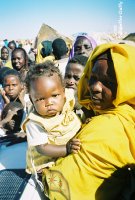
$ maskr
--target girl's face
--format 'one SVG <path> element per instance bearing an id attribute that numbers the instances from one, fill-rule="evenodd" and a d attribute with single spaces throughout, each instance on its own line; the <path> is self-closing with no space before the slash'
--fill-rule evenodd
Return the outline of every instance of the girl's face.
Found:
<path id="1" fill-rule="evenodd" d="M 9 100 L 15 100 L 17 98 L 21 91 L 23 87 L 18 77 L 14 75 L 8 75 L 10 76 L 6 76 L 4 79 L 3 86 L 7 96 L 11 99 Z"/>
<path id="2" fill-rule="evenodd" d="M 11 58 L 13 68 L 17 70 L 18 71 L 20 71 L 26 64 L 25 58 L 24 57 L 23 52 L 19 51 L 17 52 L 16 50 L 12 55 L 12 60 Z"/>
<path id="3" fill-rule="evenodd" d="M 91 53 L 93 49 L 91 44 L 89 40 L 88 39 L 83 37 L 79 37 L 75 43 L 74 46 L 74 55 L 82 55 L 88 57 L 89 57 L 89 56 Z"/>
<path id="4" fill-rule="evenodd" d="M 4 60 L 8 60 L 9 52 L 7 48 L 3 48 L 1 52 L 1 59 Z"/>
<path id="5" fill-rule="evenodd" d="M 108 62 L 107 60 L 99 57 L 96 61 L 92 69 L 91 78 L 90 76 L 89 85 L 89 89 L 91 100 L 91 102 L 93 109 L 102 110 L 109 108 L 113 106 L 113 103 L 112 103 L 116 96 L 117 84 L 116 78 L 114 70 L 113 64 L 108 66 Z"/>
<path id="6" fill-rule="evenodd" d="M 78 82 L 82 74 L 84 67 L 81 65 L 77 63 L 69 63 L 66 68 L 65 77 L 66 88 L 71 88 L 75 90 L 77 90 L 77 88 Z"/>
<path id="7" fill-rule="evenodd" d="M 43 76 L 38 78 L 34 81 L 31 82 L 30 97 L 31 100 L 38 114 L 42 116 L 48 116 L 46 117 L 54 116 L 61 113 L 62 110 L 65 102 L 65 96 L 64 89 L 59 78 L 57 74 L 53 74 L 55 75 L 49 77 Z"/>

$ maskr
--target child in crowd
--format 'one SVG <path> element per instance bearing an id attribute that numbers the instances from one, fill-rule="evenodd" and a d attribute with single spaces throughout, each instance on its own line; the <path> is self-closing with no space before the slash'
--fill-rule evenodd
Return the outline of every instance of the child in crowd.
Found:
<path id="1" fill-rule="evenodd" d="M 5 66 L 11 68 L 12 68 L 12 66 L 10 58 L 10 52 L 8 48 L 9 47 L 3 46 L 1 49 L 1 53 L 0 64 L 0 68 L 4 67 Z"/>
<path id="2" fill-rule="evenodd" d="M 81 123 L 79 119 L 73 111 L 74 105 L 74 97 L 73 93 L 64 88 L 64 83 L 60 72 L 58 68 L 54 66 L 54 63 L 50 61 L 46 61 L 45 63 L 35 65 L 34 67 L 30 69 L 27 75 L 26 80 L 26 86 L 30 96 L 34 108 L 32 112 L 28 116 L 22 127 L 27 134 L 28 145 L 27 160 L 27 167 L 26 171 L 29 173 L 35 173 L 37 176 L 37 172 L 41 172 L 44 167 L 52 166 L 58 157 L 63 157 L 71 153 L 77 153 L 80 148 L 80 142 L 77 138 L 71 139 L 74 137 L 81 127 Z"/>
<path id="3" fill-rule="evenodd" d="M 26 52 L 25 49 L 24 49 L 20 47 L 21 48 L 16 48 L 12 51 L 11 60 L 13 68 L 19 72 L 21 77 L 22 81 L 25 81 L 26 75 L 28 71 L 28 57 Z"/>
<path id="4" fill-rule="evenodd" d="M 81 55 L 75 55 L 74 57 L 69 60 L 67 66 L 66 65 L 65 78 L 65 87 L 68 88 L 72 89 L 74 90 L 75 102 L 74 110 L 75 112 L 79 117 L 82 121 L 84 123 L 86 119 L 94 115 L 94 113 L 95 112 L 91 111 L 88 112 L 86 108 L 83 107 L 79 104 L 78 99 L 77 91 L 78 83 L 80 79 L 86 64 L 88 57 Z"/>
<path id="5" fill-rule="evenodd" d="M 25 102 L 25 91 L 24 86 L 21 80 L 20 74 L 15 70 L 13 69 L 9 69 L 11 70 L 6 71 L 4 75 L 4 79 L 3 77 L 1 92 L 0 99 L 1 106 L 0 104 L 1 109 L 1 113 L 2 111 L 7 104 L 11 102 L 16 102 L 14 101 L 21 103 L 24 107 L 24 108 L 26 107 Z"/>

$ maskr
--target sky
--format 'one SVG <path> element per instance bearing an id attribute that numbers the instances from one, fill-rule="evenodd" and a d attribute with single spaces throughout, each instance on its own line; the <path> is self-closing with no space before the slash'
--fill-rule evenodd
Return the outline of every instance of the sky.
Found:
<path id="1" fill-rule="evenodd" d="M 0 0 L 0 39 L 34 39 L 37 35 L 42 24 L 44 23 L 50 26 L 56 30 L 60 33 L 68 36 L 75 34 L 79 32 L 85 32 L 90 34 L 96 32 L 115 33 L 116 31 L 120 33 L 131 33 L 135 32 L 135 11 L 135 0 L 66 0 L 68 1 L 62 0 Z"/>

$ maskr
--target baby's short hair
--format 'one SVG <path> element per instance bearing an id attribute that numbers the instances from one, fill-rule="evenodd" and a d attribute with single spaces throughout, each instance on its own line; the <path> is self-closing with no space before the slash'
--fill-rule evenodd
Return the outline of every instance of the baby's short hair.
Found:
<path id="1" fill-rule="evenodd" d="M 30 91 L 31 83 L 31 82 L 36 80 L 39 77 L 43 76 L 50 77 L 54 75 L 55 74 L 57 74 L 63 87 L 64 87 L 64 81 L 62 77 L 61 73 L 58 67 L 57 68 L 53 62 L 48 60 L 48 61 L 43 62 L 45 63 L 36 64 L 30 68 L 27 74 L 26 79 L 25 81 L 28 92 Z"/>

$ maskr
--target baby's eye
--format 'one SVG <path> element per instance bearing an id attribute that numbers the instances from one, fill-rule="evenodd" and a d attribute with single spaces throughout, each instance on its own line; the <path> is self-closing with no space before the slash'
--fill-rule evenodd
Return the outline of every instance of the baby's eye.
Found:
<path id="1" fill-rule="evenodd" d="M 60 95 L 58 94 L 53 94 L 52 97 L 58 97 Z"/>
<path id="2" fill-rule="evenodd" d="M 35 102 L 40 102 L 45 100 L 45 98 L 38 98 L 40 99 L 36 99 Z"/>

